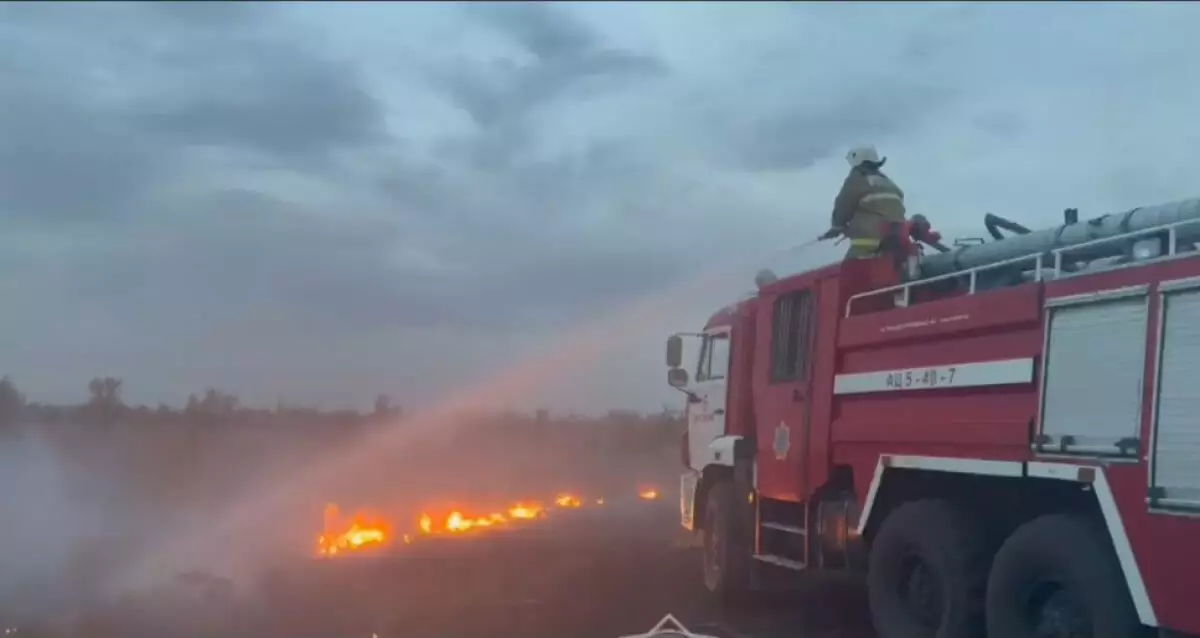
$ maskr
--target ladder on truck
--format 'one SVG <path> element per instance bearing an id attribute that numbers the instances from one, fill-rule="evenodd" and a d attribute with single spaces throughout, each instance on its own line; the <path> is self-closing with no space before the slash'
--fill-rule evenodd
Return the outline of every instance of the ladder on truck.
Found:
<path id="1" fill-rule="evenodd" d="M 839 529 L 826 530 L 828 536 L 845 538 L 849 531 L 844 525 L 850 518 L 846 509 L 852 506 L 852 499 L 819 499 L 799 503 L 768 498 L 753 493 L 755 504 L 755 532 L 752 557 L 757 562 L 793 570 L 833 568 L 838 569 L 849 567 L 850 556 L 846 553 L 844 544 L 835 543 L 829 548 L 823 541 L 820 521 L 824 520 L 841 525 Z"/>
<path id="2" fill-rule="evenodd" d="M 809 507 L 802 503 L 795 503 L 767 498 L 755 494 L 755 532 L 753 557 L 756 561 L 785 568 L 799 570 L 805 569 L 810 563 L 809 514 Z"/>

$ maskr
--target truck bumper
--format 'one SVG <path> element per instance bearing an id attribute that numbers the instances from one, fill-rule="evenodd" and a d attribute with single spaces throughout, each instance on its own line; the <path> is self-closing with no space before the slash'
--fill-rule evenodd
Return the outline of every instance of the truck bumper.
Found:
<path id="1" fill-rule="evenodd" d="M 694 514 L 695 512 L 695 495 L 699 481 L 700 475 L 698 472 L 690 470 L 681 475 L 680 480 L 680 506 L 681 524 L 683 528 L 690 531 L 695 528 Z"/>

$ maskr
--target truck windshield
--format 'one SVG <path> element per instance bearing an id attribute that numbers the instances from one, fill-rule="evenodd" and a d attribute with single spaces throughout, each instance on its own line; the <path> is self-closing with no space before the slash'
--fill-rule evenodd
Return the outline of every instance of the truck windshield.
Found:
<path id="1" fill-rule="evenodd" d="M 729 333 L 716 333 L 705 337 L 702 347 L 695 377 L 696 381 L 707 381 L 725 379 L 729 366 Z"/>

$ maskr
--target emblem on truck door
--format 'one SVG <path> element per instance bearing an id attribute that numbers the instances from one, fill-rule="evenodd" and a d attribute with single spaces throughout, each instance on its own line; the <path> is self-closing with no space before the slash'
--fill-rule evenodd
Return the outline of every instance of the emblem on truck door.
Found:
<path id="1" fill-rule="evenodd" d="M 777 460 L 784 460 L 786 457 L 790 448 L 790 429 L 785 422 L 781 421 L 779 425 L 775 430 L 773 446 L 775 456 Z"/>

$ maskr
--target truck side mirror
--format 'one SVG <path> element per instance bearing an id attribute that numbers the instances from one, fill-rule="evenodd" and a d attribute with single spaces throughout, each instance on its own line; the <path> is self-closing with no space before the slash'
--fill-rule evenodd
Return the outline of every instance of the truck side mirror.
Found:
<path id="1" fill-rule="evenodd" d="M 677 369 L 682 365 L 683 347 L 682 337 L 678 335 L 673 335 L 667 339 L 666 348 L 666 362 L 668 367 L 672 369 Z M 686 385 L 686 372 L 685 377 L 684 385 Z"/>
<path id="2" fill-rule="evenodd" d="M 689 382 L 689 376 L 686 369 L 678 367 L 673 367 L 667 372 L 668 384 L 672 387 L 679 389 L 686 388 Z"/>

